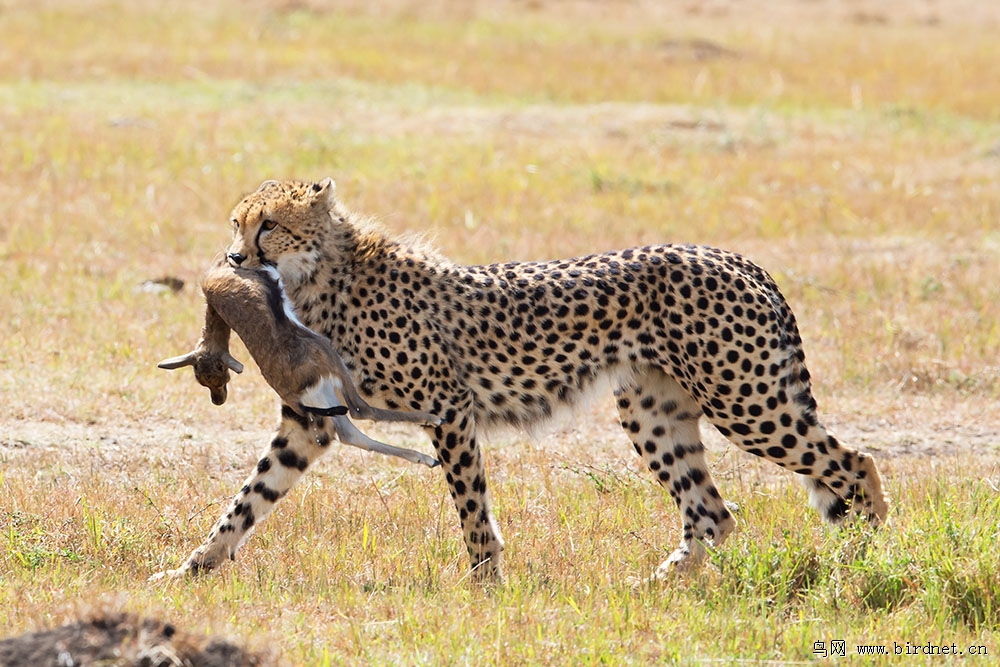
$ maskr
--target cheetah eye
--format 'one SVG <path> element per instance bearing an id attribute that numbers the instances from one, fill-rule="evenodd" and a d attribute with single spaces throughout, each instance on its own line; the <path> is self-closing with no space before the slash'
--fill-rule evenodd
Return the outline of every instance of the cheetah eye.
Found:
<path id="1" fill-rule="evenodd" d="M 279 225 L 273 220 L 269 219 L 265 219 L 262 223 L 263 230 L 270 231 L 274 229 Z"/>

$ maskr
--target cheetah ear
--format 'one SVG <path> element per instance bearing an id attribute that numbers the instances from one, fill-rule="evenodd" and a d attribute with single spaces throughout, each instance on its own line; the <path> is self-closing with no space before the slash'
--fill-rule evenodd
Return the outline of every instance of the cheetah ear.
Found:
<path id="1" fill-rule="evenodd" d="M 265 180 L 259 187 L 257 191 L 260 192 L 271 187 L 281 185 L 277 180 Z"/>
<path id="2" fill-rule="evenodd" d="M 332 178 L 328 177 L 321 181 L 313 183 L 311 187 L 311 200 L 313 205 L 323 204 L 329 209 L 333 208 L 335 201 L 336 184 Z"/>

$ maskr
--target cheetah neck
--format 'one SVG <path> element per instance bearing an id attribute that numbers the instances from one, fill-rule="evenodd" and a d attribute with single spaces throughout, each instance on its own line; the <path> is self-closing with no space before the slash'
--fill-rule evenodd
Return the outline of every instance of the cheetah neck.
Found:
<path id="1" fill-rule="evenodd" d="M 408 256 L 410 250 L 407 244 L 391 238 L 372 220 L 354 214 L 339 204 L 330 213 L 330 225 L 321 241 L 321 245 L 308 265 L 300 264 L 297 271 L 287 278 L 282 275 L 288 296 L 307 327 L 329 334 L 322 322 L 316 319 L 315 314 L 331 310 L 351 291 L 354 284 L 372 274 L 385 273 L 404 256 Z"/>
<path id="2" fill-rule="evenodd" d="M 277 266 L 287 291 L 294 303 L 296 294 L 303 291 L 311 291 L 316 284 L 328 285 L 331 274 L 338 274 L 350 268 L 355 262 L 360 248 L 373 242 L 372 234 L 358 223 L 355 216 L 338 204 L 329 214 L 329 222 L 316 227 L 320 229 L 314 235 L 305 237 L 302 241 L 303 245 L 311 245 L 310 251 L 291 254 L 292 261 L 285 263 L 279 260 Z"/>

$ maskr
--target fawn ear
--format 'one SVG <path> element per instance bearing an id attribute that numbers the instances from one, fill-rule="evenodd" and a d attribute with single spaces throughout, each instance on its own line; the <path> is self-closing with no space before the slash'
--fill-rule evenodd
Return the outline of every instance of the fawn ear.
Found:
<path id="1" fill-rule="evenodd" d="M 328 208 L 333 208 L 335 201 L 336 184 L 332 178 L 328 177 L 320 181 L 313 183 L 310 191 L 312 205 L 324 205 Z"/>

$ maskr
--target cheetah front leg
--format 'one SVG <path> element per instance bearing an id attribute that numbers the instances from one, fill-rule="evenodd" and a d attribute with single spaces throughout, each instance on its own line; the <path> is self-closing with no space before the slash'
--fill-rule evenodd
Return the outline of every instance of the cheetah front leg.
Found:
<path id="1" fill-rule="evenodd" d="M 504 543 L 499 529 L 492 513 L 481 451 L 476 439 L 475 419 L 470 396 L 450 404 L 464 406 L 460 409 L 446 411 L 444 424 L 429 430 L 460 518 L 464 537 L 470 558 L 472 579 L 479 582 L 502 581 L 502 554 Z"/>
<path id="2" fill-rule="evenodd" d="M 330 419 L 323 417 L 302 417 L 285 404 L 282 408 L 281 422 L 266 452 L 260 457 L 254 470 L 210 532 L 205 542 L 191 553 L 187 560 L 178 568 L 153 575 L 150 581 L 170 577 L 175 578 L 213 569 L 226 560 L 232 560 L 255 526 L 270 514 L 278 500 L 283 497 L 298 480 L 306 469 L 328 449 L 333 437 L 333 427 Z"/>

